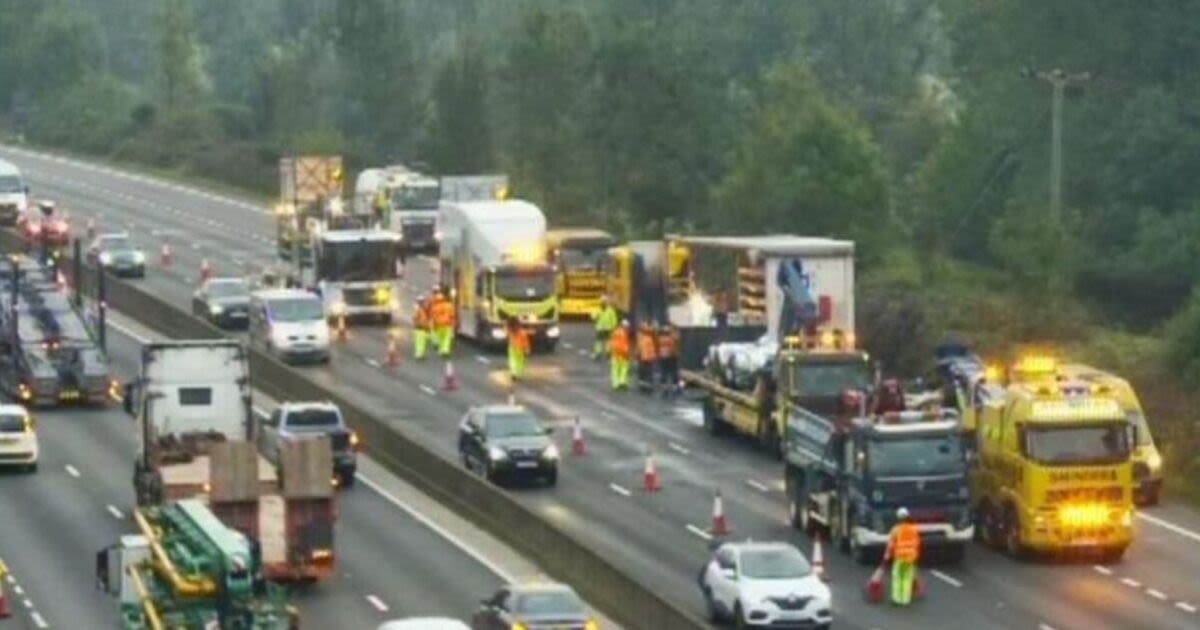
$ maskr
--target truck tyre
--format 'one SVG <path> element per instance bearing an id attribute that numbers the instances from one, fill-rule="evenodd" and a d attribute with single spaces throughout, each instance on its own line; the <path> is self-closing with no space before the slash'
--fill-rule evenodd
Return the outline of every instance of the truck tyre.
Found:
<path id="1" fill-rule="evenodd" d="M 1024 558 L 1026 554 L 1026 550 L 1021 540 L 1020 521 L 1016 511 L 1014 507 L 1010 505 L 1005 508 L 1003 523 L 1004 537 L 1004 547 L 1008 554 L 1014 558 L 1019 560 Z"/>
<path id="2" fill-rule="evenodd" d="M 710 588 L 704 585 L 703 592 L 707 619 L 714 624 L 720 621 L 720 615 L 713 599 L 712 593 Z"/>
<path id="3" fill-rule="evenodd" d="M 989 503 L 985 501 L 980 504 L 977 515 L 978 529 L 984 543 L 989 547 L 996 549 L 1002 548 L 1004 539 L 1002 523 Z"/>

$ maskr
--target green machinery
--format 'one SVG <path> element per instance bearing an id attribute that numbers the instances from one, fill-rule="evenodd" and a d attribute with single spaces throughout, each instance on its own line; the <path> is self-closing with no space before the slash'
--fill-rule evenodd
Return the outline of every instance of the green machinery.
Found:
<path id="1" fill-rule="evenodd" d="M 122 536 L 119 542 L 97 553 L 96 569 L 99 586 L 119 601 L 122 630 L 205 630 L 209 628 L 228 630 L 296 630 L 299 626 L 298 614 L 287 604 L 285 589 L 264 580 L 256 547 L 241 533 L 224 525 L 202 501 L 190 499 L 155 507 L 140 508 L 133 514 L 142 534 Z"/>

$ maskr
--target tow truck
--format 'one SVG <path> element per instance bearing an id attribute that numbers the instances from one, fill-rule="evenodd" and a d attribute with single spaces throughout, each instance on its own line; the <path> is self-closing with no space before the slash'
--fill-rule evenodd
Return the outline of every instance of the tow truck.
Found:
<path id="1" fill-rule="evenodd" d="M 615 238 L 603 230 L 578 228 L 574 229 L 556 229 L 547 231 L 547 237 L 551 262 L 557 267 L 557 291 L 562 317 L 589 317 L 599 310 L 601 297 L 605 294 L 604 262 L 609 249 L 615 245 Z"/>
<path id="2" fill-rule="evenodd" d="M 1118 562 L 1133 539 L 1133 480 L 1132 461 L 1133 427 L 1115 392 L 1108 385 L 1060 378 L 1055 359 L 1038 355 L 1021 359 L 1009 368 L 1002 395 L 982 403 L 977 426 L 978 457 L 971 471 L 972 503 L 982 540 L 1015 556 L 1037 553 L 1055 554 L 1080 551 L 1098 554 L 1104 562 Z"/>
<path id="3" fill-rule="evenodd" d="M 222 628 L 226 630 L 298 630 L 301 621 L 298 611 L 287 603 L 286 590 L 265 580 L 258 547 L 245 536 L 222 523 L 200 500 L 185 500 L 160 506 L 137 508 L 133 515 L 140 534 L 121 536 L 118 542 L 98 552 L 96 558 L 96 577 L 99 587 L 118 602 L 119 627 L 123 630 L 149 630 Z"/>
<path id="4" fill-rule="evenodd" d="M 961 427 L 957 414 L 950 410 L 918 411 L 894 411 L 840 421 L 796 407 L 789 415 L 785 473 L 790 519 L 794 526 L 812 534 L 818 527 L 827 531 L 835 547 L 851 553 L 857 562 L 867 564 L 878 560 L 887 544 L 898 508 L 905 506 L 920 531 L 923 548 L 951 562 L 961 562 L 974 533 L 968 493 L 967 458 L 960 439 Z"/>

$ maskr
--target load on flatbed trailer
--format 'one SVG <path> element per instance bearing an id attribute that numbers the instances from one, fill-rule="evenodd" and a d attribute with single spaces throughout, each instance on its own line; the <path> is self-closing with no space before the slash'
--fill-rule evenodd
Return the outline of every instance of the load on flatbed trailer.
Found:
<path id="1" fill-rule="evenodd" d="M 338 156 L 298 156 L 280 158 L 280 200 L 275 209 L 278 252 L 280 257 L 301 266 L 307 265 L 311 255 L 311 239 L 330 214 L 341 214 L 343 179 L 342 157 Z"/>
<path id="2" fill-rule="evenodd" d="M 0 265 L 0 387 L 13 398 L 37 406 L 48 406 L 64 402 L 105 403 L 115 394 L 110 365 L 90 324 L 73 302 L 55 270 L 24 256 L 12 256 L 8 265 Z"/>
<path id="3" fill-rule="evenodd" d="M 118 600 L 121 630 L 160 630 L 221 628 L 225 630 L 297 630 L 300 626 L 299 613 L 287 604 L 285 590 L 266 581 L 256 546 L 243 535 L 225 525 L 199 500 L 186 500 L 155 507 L 138 508 L 133 514 L 141 535 L 123 535 L 119 542 L 97 553 L 96 579 L 104 591 Z"/>

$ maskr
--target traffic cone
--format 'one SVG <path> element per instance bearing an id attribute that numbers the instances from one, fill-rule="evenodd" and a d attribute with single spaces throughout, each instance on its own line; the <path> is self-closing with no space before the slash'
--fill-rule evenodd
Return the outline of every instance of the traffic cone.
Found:
<path id="1" fill-rule="evenodd" d="M 348 330 L 347 330 L 345 314 L 342 313 L 337 316 L 336 325 L 336 337 L 339 342 L 345 342 L 348 338 Z"/>
<path id="2" fill-rule="evenodd" d="M 387 350 L 386 360 L 388 366 L 394 368 L 400 366 L 400 354 L 397 340 L 395 335 L 390 335 Z"/>
<path id="3" fill-rule="evenodd" d="M 203 258 L 201 262 L 199 282 L 203 283 L 212 278 L 213 274 L 212 268 L 207 258 Z"/>
<path id="4" fill-rule="evenodd" d="M 586 444 L 584 440 L 583 433 L 579 417 L 575 417 L 574 421 L 572 441 L 572 450 L 574 455 L 578 456 L 582 456 L 586 454 Z"/>
<path id="5" fill-rule="evenodd" d="M 727 536 L 730 532 L 728 522 L 724 511 L 722 493 L 718 490 L 714 495 L 712 521 L 712 525 L 710 533 L 714 536 Z"/>
<path id="6" fill-rule="evenodd" d="M 885 570 L 883 565 L 880 565 L 872 574 L 866 586 L 866 598 L 871 603 L 881 603 L 884 599 L 884 584 Z"/>
<path id="7" fill-rule="evenodd" d="M 652 451 L 648 451 L 645 462 L 643 483 L 645 492 L 658 492 L 661 488 L 661 483 Z"/>
<path id="8" fill-rule="evenodd" d="M 825 565 L 823 555 L 823 551 L 821 539 L 821 535 L 818 531 L 814 539 L 813 549 L 811 559 L 811 563 L 814 575 L 823 580 L 829 580 L 825 570 Z"/>
<path id="9" fill-rule="evenodd" d="M 453 364 L 451 360 L 446 360 L 445 365 L 444 372 L 443 389 L 447 391 L 454 391 L 458 389 L 458 383 Z"/>
<path id="10" fill-rule="evenodd" d="M 161 266 L 168 268 L 172 267 L 173 257 L 169 242 L 164 241 L 161 247 L 160 254 L 160 262 Z"/>

